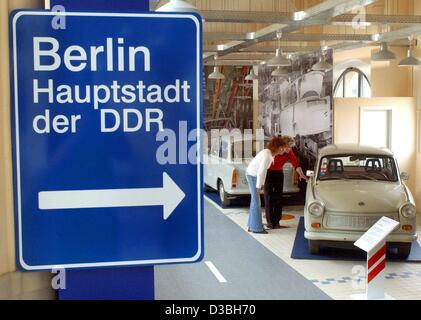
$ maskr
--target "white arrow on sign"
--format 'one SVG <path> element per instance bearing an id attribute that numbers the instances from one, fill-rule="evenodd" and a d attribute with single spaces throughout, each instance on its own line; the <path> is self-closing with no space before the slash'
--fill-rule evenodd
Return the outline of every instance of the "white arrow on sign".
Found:
<path id="1" fill-rule="evenodd" d="M 163 206 L 163 217 L 166 221 L 181 202 L 185 198 L 185 194 L 165 171 L 163 174 L 163 188 L 123 189 L 89 190 L 59 191 L 43 191 L 38 193 L 39 209 L 43 210 L 66 209 L 103 208 L 118 207 L 153 206 Z"/>

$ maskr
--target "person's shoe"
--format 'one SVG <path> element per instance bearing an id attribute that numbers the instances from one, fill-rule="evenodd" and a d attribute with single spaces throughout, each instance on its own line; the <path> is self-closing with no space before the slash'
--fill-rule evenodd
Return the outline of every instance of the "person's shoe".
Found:
<path id="1" fill-rule="evenodd" d="M 275 229 L 275 226 L 272 224 L 268 224 L 270 223 L 266 224 L 266 228 L 269 229 Z"/>
<path id="2" fill-rule="evenodd" d="M 253 230 L 253 233 L 258 234 L 267 234 L 269 233 L 265 230 L 261 230 L 263 231 L 254 232 Z"/>

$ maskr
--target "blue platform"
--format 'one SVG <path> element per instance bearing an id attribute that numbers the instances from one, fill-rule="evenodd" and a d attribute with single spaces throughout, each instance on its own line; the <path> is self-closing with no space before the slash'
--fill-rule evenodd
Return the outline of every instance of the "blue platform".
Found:
<path id="1" fill-rule="evenodd" d="M 309 253 L 308 244 L 308 240 L 304 236 L 305 227 L 304 226 L 304 217 L 301 217 L 299 223 L 291 255 L 291 259 L 318 260 L 335 260 L 358 261 L 362 261 L 366 260 L 366 253 L 356 248 L 357 250 L 333 248 L 327 248 L 323 247 L 319 255 Z M 410 256 L 406 259 L 401 259 L 392 254 L 387 255 L 388 260 L 410 262 L 421 262 L 421 246 L 417 241 L 413 241 L 412 247 Z"/>
<path id="2" fill-rule="evenodd" d="M 153 267 L 141 267 L 137 268 L 104 269 L 92 270 L 71 270 L 66 272 L 66 289 L 59 291 L 59 299 L 62 300 L 154 300 L 154 271 Z"/>

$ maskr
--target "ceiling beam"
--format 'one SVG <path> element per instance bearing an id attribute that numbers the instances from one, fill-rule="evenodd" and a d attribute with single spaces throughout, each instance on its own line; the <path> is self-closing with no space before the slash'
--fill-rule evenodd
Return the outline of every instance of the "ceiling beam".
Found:
<path id="1" fill-rule="evenodd" d="M 202 10 L 201 15 L 205 22 L 211 22 L 234 23 L 270 23 L 268 24 L 277 23 L 284 23 L 286 24 L 292 22 L 294 19 L 294 14 L 291 12 L 283 12 L 279 13 L 275 12 L 244 11 L 230 11 L 210 10 L 206 11 Z"/>
<path id="2" fill-rule="evenodd" d="M 252 60 L 248 59 L 246 60 L 224 60 L 218 61 L 218 66 L 249 66 L 258 65 L 263 61 L 261 60 Z M 204 65 L 211 66 L 213 66 L 213 63 L 209 62 Z"/>
<path id="3" fill-rule="evenodd" d="M 273 55 L 275 51 L 276 47 L 274 46 L 258 46 L 253 47 L 249 47 L 241 50 L 237 52 L 230 54 L 252 53 L 257 53 L 255 52 L 264 53 L 269 53 Z M 282 46 L 283 52 L 290 53 L 299 52 L 305 50 L 319 50 L 321 46 Z M 214 52 L 214 53 L 218 52 L 218 48 L 215 46 L 204 46 L 204 52 Z M 225 56 L 220 58 L 221 59 L 225 58 Z"/>
<path id="4" fill-rule="evenodd" d="M 251 54 L 258 53 L 270 53 L 272 56 L 277 47 L 275 46 L 255 46 L 240 50 L 239 52 L 232 53 L 229 55 L 239 54 L 243 54 L 247 53 Z M 349 42 L 344 42 L 334 43 L 328 46 L 330 48 L 343 48 L 352 47 L 356 45 L 371 46 L 375 46 L 379 44 L 379 42 L 370 41 L 372 42 L 363 41 L 351 41 Z M 294 53 L 306 51 L 316 51 L 320 50 L 320 46 L 303 45 L 305 46 L 282 46 L 283 52 L 288 53 Z M 389 47 L 400 47 L 409 48 L 409 40 L 395 40 L 389 43 Z M 204 46 L 204 52 L 213 54 L 217 53 L 215 46 Z M 224 56 L 219 59 L 223 59 L 227 56 Z"/>
<path id="5" fill-rule="evenodd" d="M 421 25 L 414 25 L 414 26 L 403 28 L 373 36 L 373 40 L 375 40 L 379 42 L 391 42 L 393 41 L 407 38 L 412 35 L 412 36 L 416 36 L 421 34 Z"/>
<path id="6" fill-rule="evenodd" d="M 306 45 L 308 46 L 282 46 L 283 52 L 288 53 L 293 53 L 305 51 L 311 51 L 320 50 L 320 46 L 312 46 Z M 272 56 L 277 48 L 274 46 L 256 46 L 254 47 L 250 47 L 242 50 L 238 53 L 257 53 L 255 52 L 271 53 Z"/>
<path id="7" fill-rule="evenodd" d="M 265 47 L 248 48 L 243 51 L 229 54 L 222 57 L 217 61 L 217 65 L 255 65 L 267 60 L 272 57 L 275 47 L 269 46 Z M 370 43 L 359 41 L 353 42 L 339 42 L 328 47 L 337 52 L 377 45 L 374 42 Z M 284 51 L 290 53 L 294 56 L 299 56 L 310 52 L 314 52 L 321 49 L 318 47 L 311 46 L 295 47 L 287 47 Z M 390 43 L 390 47 L 395 47 L 408 48 L 408 41 L 396 40 Z M 214 61 L 207 61 L 205 65 L 213 65 Z M 205 52 L 204 55 L 216 54 L 216 52 Z"/>
<path id="8" fill-rule="evenodd" d="M 328 41 L 372 41 L 372 35 L 368 34 L 330 34 L 300 33 L 290 33 L 282 36 L 282 41 L 314 42 L 318 42 L 323 40 Z M 235 33 L 213 32 L 205 32 L 203 35 L 205 41 L 230 40 L 241 41 L 245 41 L 247 40 L 243 33 Z"/>
<path id="9" fill-rule="evenodd" d="M 390 45 L 400 46 L 409 45 L 409 40 L 405 40 L 410 36 L 414 36 L 421 35 L 421 25 L 415 25 L 410 27 L 400 29 L 375 35 L 372 36 L 372 43 L 368 44 L 366 42 L 344 43 L 339 44 L 331 46 L 334 50 L 338 51 L 342 51 L 355 49 L 367 46 L 368 45 L 374 45 L 383 42 L 387 42 L 392 44 Z"/>
<path id="10" fill-rule="evenodd" d="M 264 23 L 268 24 L 277 23 L 287 24 L 294 21 L 294 13 L 288 12 L 250 11 L 229 11 L 212 10 L 208 11 L 201 11 L 201 15 L 206 22 L 235 23 Z M 364 22 L 372 24 L 421 24 L 421 16 L 413 15 L 390 15 L 364 14 Z M 353 23 L 358 16 L 358 14 L 349 13 L 346 13 L 336 16 L 331 19 L 331 23 Z"/>
<path id="11" fill-rule="evenodd" d="M 323 24 L 330 21 L 333 18 L 339 15 L 352 10 L 356 5 L 365 6 L 377 1 L 375 0 L 325 0 L 319 4 L 310 8 L 305 11 L 294 13 L 294 21 L 286 24 L 279 23 L 273 24 L 267 27 L 254 32 L 247 33 L 245 36 L 247 40 L 233 41 L 227 43 L 219 46 L 220 51 L 219 51 L 218 56 L 222 56 L 245 48 L 257 43 L 264 41 L 273 40 L 278 32 L 282 32 L 284 34 L 293 32 L 305 26 Z M 213 59 L 213 55 L 205 57 L 205 61 Z"/>
<path id="12" fill-rule="evenodd" d="M 394 24 L 400 25 L 421 24 L 421 16 L 417 15 L 385 15 L 369 14 L 365 14 L 364 17 L 364 22 L 372 24 L 387 24 L 391 25 Z M 343 14 L 332 19 L 332 23 L 352 23 L 357 16 L 358 15 L 352 14 Z"/>

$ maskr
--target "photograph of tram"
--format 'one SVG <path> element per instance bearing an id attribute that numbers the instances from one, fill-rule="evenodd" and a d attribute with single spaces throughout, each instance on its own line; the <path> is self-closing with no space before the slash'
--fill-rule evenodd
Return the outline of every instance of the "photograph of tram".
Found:
<path id="1" fill-rule="evenodd" d="M 263 65 L 259 67 L 259 117 L 260 127 L 264 129 L 265 136 L 270 137 L 280 135 L 286 135 L 296 138 L 296 151 L 304 168 L 310 168 L 314 166 L 318 150 L 323 147 L 332 143 L 332 81 L 333 75 L 332 70 L 322 71 L 316 71 L 311 68 L 319 61 L 321 52 L 314 52 L 291 58 L 292 66 L 286 68 L 281 76 L 271 76 L 274 68 Z M 326 61 L 332 65 L 332 51 L 328 49 L 325 53 Z"/>

